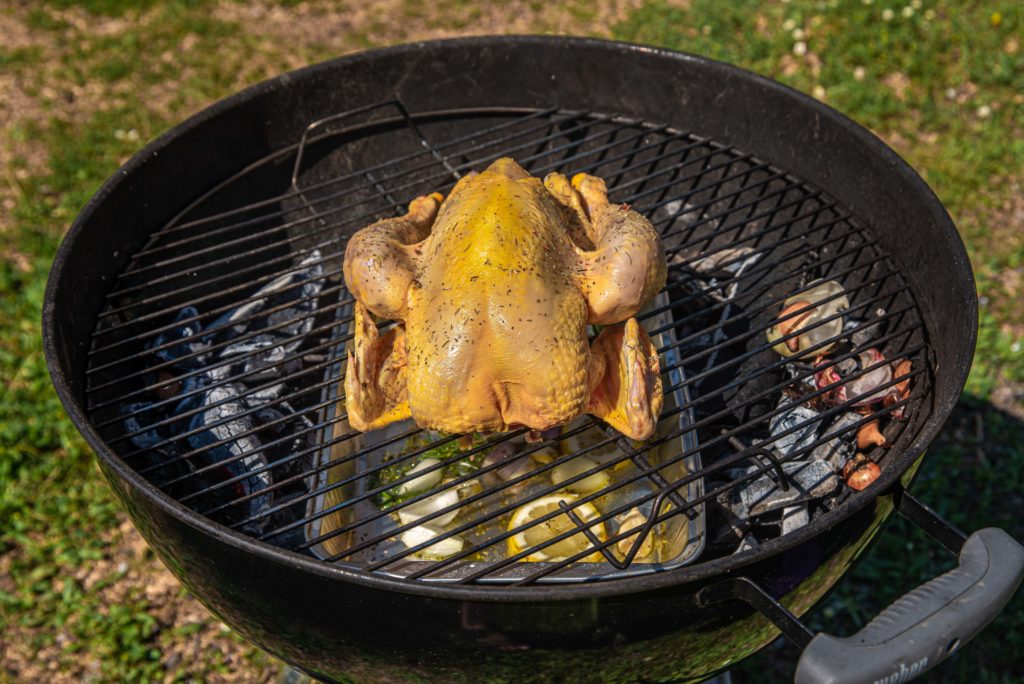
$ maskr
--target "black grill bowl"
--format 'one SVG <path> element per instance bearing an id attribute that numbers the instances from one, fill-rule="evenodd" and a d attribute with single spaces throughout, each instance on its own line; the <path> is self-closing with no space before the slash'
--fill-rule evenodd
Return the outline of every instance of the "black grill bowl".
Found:
<path id="1" fill-rule="evenodd" d="M 323 679 L 391 682 L 412 679 L 472 681 L 648 681 L 700 679 L 759 650 L 779 633 L 767 618 L 735 600 L 706 608 L 698 605 L 697 591 L 726 577 L 747 576 L 799 616 L 835 584 L 891 512 L 960 394 L 973 356 L 977 314 L 972 272 L 957 231 L 941 204 L 917 174 L 872 134 L 813 99 L 734 67 L 675 52 L 617 43 L 565 38 L 505 37 L 432 42 L 363 53 L 293 72 L 251 88 L 201 112 L 146 147 L 106 183 L 80 214 L 58 252 L 48 286 L 43 316 L 45 352 L 55 386 L 71 418 L 98 455 L 100 467 L 142 533 L 183 584 L 213 612 L 257 645 Z M 918 307 L 930 357 L 931 391 L 915 412 L 875 486 L 848 499 L 803 529 L 749 552 L 665 572 L 605 582 L 526 586 L 458 586 L 400 580 L 332 565 L 258 541 L 209 520 L 161 492 L 116 454 L 87 415 L 86 373 L 91 335 L 115 281 L 153 233 L 201 197 L 251 163 L 294 147 L 311 121 L 389 99 L 399 99 L 411 113 L 475 107 L 531 110 L 553 107 L 600 112 L 664 123 L 745 151 L 817 186 L 862 222 L 896 264 Z M 238 204 L 258 197 L 265 188 L 239 189 Z"/>

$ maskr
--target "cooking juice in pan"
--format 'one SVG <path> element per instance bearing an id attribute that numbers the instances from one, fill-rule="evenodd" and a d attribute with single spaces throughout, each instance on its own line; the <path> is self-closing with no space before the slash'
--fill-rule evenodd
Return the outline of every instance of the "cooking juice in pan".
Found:
<path id="1" fill-rule="evenodd" d="M 703 493 L 702 481 L 679 482 L 700 466 L 691 411 L 675 409 L 686 400 L 668 312 L 639 317 L 658 348 L 666 349 L 661 358 L 666 387 L 680 388 L 666 395 L 658 432 L 644 443 L 634 443 L 588 416 L 542 434 L 447 435 L 421 430 L 409 419 L 366 434 L 353 431 L 343 417 L 343 402 L 331 403 L 324 422 L 328 424 L 316 482 L 311 483 L 319 494 L 310 505 L 311 522 L 305 530 L 313 552 L 322 558 L 404 576 L 430 569 L 427 579 L 456 579 L 477 574 L 498 581 L 536 572 L 540 564 L 560 564 L 552 580 L 637 573 L 686 564 L 697 557 L 704 544 L 704 511 L 701 503 L 684 514 L 677 509 Z M 614 564 L 594 548 L 594 541 L 603 542 L 615 537 L 605 551 L 618 563 Z M 642 534 L 656 504 L 663 519 Z M 647 311 L 663 310 L 664 293 L 652 303 Z M 339 398 L 336 382 L 328 399 Z M 329 370 L 338 378 L 340 367 Z"/>

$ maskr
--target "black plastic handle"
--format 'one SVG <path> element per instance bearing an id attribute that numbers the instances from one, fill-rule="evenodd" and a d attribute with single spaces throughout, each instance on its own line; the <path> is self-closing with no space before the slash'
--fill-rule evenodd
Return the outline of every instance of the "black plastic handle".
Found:
<path id="1" fill-rule="evenodd" d="M 941 662 L 980 631 L 1010 599 L 1024 576 L 1024 547 L 1002 530 L 995 528 L 986 528 L 971 534 L 960 550 L 958 567 L 909 592 L 883 611 L 855 635 L 844 638 L 819 633 L 811 640 L 800 657 L 795 676 L 795 684 L 893 684 L 907 682 Z"/>

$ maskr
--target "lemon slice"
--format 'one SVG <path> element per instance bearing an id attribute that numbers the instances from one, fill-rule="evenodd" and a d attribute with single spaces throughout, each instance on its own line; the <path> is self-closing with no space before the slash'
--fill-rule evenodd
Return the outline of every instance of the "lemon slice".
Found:
<path id="1" fill-rule="evenodd" d="M 557 485 L 586 471 L 596 468 L 598 464 L 584 456 L 580 456 L 560 464 L 551 471 L 551 479 L 553 484 Z M 583 495 L 593 493 L 605 488 L 612 482 L 607 470 L 600 470 L 595 473 L 578 481 L 564 485 L 567 489 Z"/>
<path id="2" fill-rule="evenodd" d="M 551 539 L 576 527 L 572 519 L 564 512 L 508 538 L 509 555 L 514 555 Z M 571 492 L 562 492 L 539 498 L 527 503 L 515 510 L 508 527 L 510 531 L 535 520 L 547 514 L 560 509 L 559 502 L 563 501 L 569 506 L 579 498 Z M 582 532 L 536 551 L 524 559 L 529 562 L 559 561 L 582 552 L 592 546 L 589 540 Z M 589 523 L 601 515 L 591 503 L 584 503 L 571 509 L 585 523 Z M 589 524 L 589 528 L 599 540 L 604 541 L 607 537 L 604 523 Z M 603 558 L 598 551 L 579 560 L 586 562 L 600 562 Z"/>

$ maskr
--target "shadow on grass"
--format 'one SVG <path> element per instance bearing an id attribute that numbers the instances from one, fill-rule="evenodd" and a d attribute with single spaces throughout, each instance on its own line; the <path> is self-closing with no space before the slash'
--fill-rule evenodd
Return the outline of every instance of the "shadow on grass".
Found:
<path id="1" fill-rule="evenodd" d="M 933 444 L 910 491 L 968 534 L 984 527 L 1000 527 L 1020 541 L 1024 536 L 1024 420 L 975 397 L 965 394 Z M 911 589 L 955 567 L 955 559 L 914 525 L 895 514 L 868 552 L 850 574 L 839 583 L 836 590 L 804 617 L 812 629 L 844 637 L 854 633 L 893 601 Z M 1019 591 L 993 622 L 954 656 L 916 681 L 928 682 L 970 682 L 974 684 L 1024 682 L 1024 592 Z M 800 652 L 781 638 L 759 654 L 739 665 L 732 673 L 735 684 L 790 681 Z"/>

